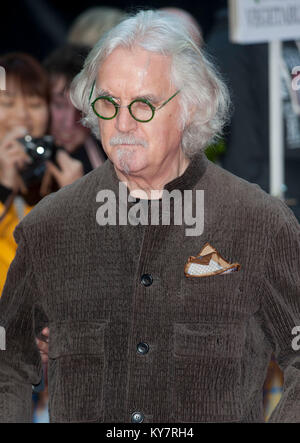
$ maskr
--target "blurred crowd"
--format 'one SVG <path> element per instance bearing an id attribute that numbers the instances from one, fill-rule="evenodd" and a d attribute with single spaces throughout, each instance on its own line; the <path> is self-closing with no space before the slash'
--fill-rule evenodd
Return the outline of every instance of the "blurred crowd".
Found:
<path id="1" fill-rule="evenodd" d="M 17 249 L 12 233 L 20 220 L 46 195 L 72 183 L 99 166 L 107 159 L 100 143 L 81 123 L 80 113 L 72 104 L 69 96 L 72 80 L 81 70 L 89 51 L 105 33 L 125 17 L 125 12 L 114 8 L 96 7 L 86 11 L 77 18 L 69 31 L 67 41 L 41 62 L 24 53 L 8 53 L 0 56 L 0 65 L 6 70 L 6 91 L 0 91 L 0 295 L 4 285 L 8 269 Z M 180 15 L 183 20 L 187 20 L 195 31 L 195 41 L 206 48 L 212 54 L 232 93 L 233 107 L 231 122 L 227 129 L 222 143 L 209 149 L 207 155 L 235 174 L 259 185 L 268 192 L 269 172 L 267 49 L 266 45 L 234 45 L 228 41 L 228 18 L 225 10 L 219 12 L 212 30 L 205 43 L 196 20 L 188 12 L 174 8 L 164 8 L 167 12 Z M 299 184 L 300 158 L 300 131 L 299 96 L 293 97 L 293 92 L 289 86 L 291 67 L 300 65 L 299 48 L 295 42 L 291 42 L 284 48 L 283 73 L 283 95 L 285 114 L 286 168 L 286 190 L 287 202 L 300 219 L 300 188 Z M 281 373 L 275 361 L 272 361 L 265 386 L 263 390 L 266 420 L 279 399 L 283 381 Z M 34 422 L 47 422 L 47 369 L 45 365 L 43 384 L 33 394 Z M 299 108 L 292 106 L 296 99 Z"/>

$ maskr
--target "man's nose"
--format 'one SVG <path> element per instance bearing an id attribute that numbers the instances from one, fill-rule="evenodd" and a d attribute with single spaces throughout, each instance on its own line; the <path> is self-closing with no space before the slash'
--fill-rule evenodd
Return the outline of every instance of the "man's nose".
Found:
<path id="1" fill-rule="evenodd" d="M 119 108 L 118 113 L 115 119 L 115 128 L 120 132 L 130 132 L 136 129 L 137 125 L 137 121 L 132 117 L 127 107 L 123 107 Z"/>

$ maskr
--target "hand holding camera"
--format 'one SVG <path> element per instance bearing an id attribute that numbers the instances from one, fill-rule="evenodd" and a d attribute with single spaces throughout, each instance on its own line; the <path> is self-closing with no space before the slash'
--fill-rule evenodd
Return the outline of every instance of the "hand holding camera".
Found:
<path id="1" fill-rule="evenodd" d="M 56 162 L 58 167 L 52 162 L 47 162 L 47 170 L 55 179 L 60 187 L 63 187 L 73 183 L 76 180 L 80 178 L 84 175 L 84 171 L 82 163 L 80 161 L 73 158 L 65 151 L 59 150 L 56 156 Z"/>
<path id="2" fill-rule="evenodd" d="M 0 184 L 10 189 L 15 193 L 19 192 L 26 194 L 27 189 L 35 185 L 42 188 L 41 196 L 46 195 L 45 188 L 49 189 L 50 183 L 54 177 L 59 187 L 67 186 L 84 175 L 83 167 L 81 162 L 70 157 L 70 155 L 61 148 L 56 147 L 51 136 L 45 136 L 41 138 L 34 138 L 27 134 L 25 128 L 18 127 L 13 130 L 5 137 L 0 145 Z"/>
<path id="3" fill-rule="evenodd" d="M 84 175 L 83 166 L 81 162 L 73 158 L 63 149 L 58 147 L 54 144 L 53 137 L 49 136 L 44 136 L 43 138 L 35 139 L 28 135 L 26 135 L 20 142 L 24 145 L 25 151 L 32 161 L 31 165 L 26 167 L 22 172 L 22 177 L 25 183 L 29 186 L 35 183 L 43 183 L 51 177 L 55 179 L 59 187 L 63 187 L 72 183 L 76 180 Z"/>
<path id="4" fill-rule="evenodd" d="M 4 137 L 0 144 L 0 184 L 10 189 L 16 193 L 26 189 L 24 182 L 20 174 L 20 171 L 32 163 L 32 159 L 30 157 L 24 150 L 24 148 L 18 140 L 26 134 L 26 129 L 22 127 L 16 127 Z"/>

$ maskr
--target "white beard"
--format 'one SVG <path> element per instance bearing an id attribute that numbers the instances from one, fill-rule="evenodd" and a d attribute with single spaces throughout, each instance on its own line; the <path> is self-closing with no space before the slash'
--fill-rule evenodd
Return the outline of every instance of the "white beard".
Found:
<path id="1" fill-rule="evenodd" d="M 125 149 L 118 149 L 117 152 L 117 154 L 120 166 L 122 171 L 127 175 L 129 175 L 131 170 L 130 167 L 131 160 L 132 158 L 135 154 L 135 152 L 129 151 Z"/>

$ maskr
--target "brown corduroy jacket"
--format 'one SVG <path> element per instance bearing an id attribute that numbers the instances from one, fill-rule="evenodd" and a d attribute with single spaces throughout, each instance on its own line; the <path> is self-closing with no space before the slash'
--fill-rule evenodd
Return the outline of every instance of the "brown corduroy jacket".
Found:
<path id="1" fill-rule="evenodd" d="M 47 317 L 50 329 L 49 374 L 50 418 L 54 422 L 131 422 L 133 416 L 146 422 L 263 422 L 263 385 L 271 355 L 273 351 L 285 376 L 284 396 L 270 419 L 277 422 L 300 421 L 300 353 L 294 327 L 300 326 L 300 227 L 290 210 L 280 201 L 269 196 L 256 186 L 234 176 L 207 160 L 203 154 L 198 154 L 183 175 L 166 185 L 167 190 L 204 190 L 204 230 L 200 236 L 186 236 L 185 224 L 165 226 L 99 225 L 96 221 L 98 206 L 96 194 L 103 189 L 113 190 L 118 197 L 119 182 L 110 161 L 73 184 L 46 198 L 24 219 L 15 232 L 18 248 L 16 257 L 10 269 L 0 304 L 0 325 L 6 329 L 7 351 L 0 351 L 0 422 L 31 421 L 31 384 L 38 384 L 41 377 L 41 361 L 35 342 L 37 314 Z M 211 244 L 228 262 L 241 264 L 239 272 L 187 279 L 183 271 L 190 256 L 196 256 L 206 243 Z"/>

